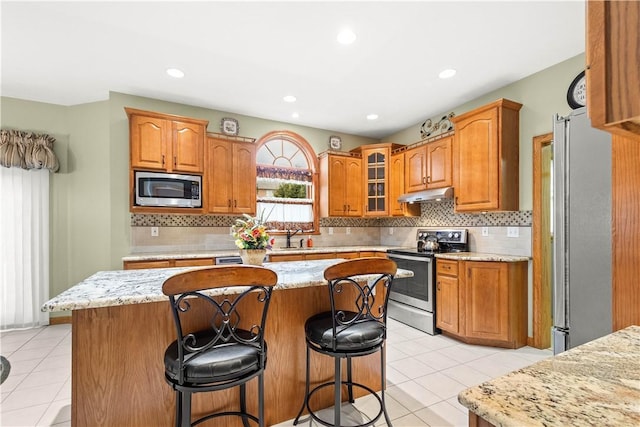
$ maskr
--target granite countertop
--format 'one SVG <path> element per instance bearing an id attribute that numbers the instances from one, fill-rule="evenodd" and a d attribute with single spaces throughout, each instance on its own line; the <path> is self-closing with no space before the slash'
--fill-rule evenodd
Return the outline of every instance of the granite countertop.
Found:
<path id="1" fill-rule="evenodd" d="M 173 268 L 102 271 L 96 273 L 50 300 L 43 305 L 41 310 L 47 312 L 65 311 L 81 309 L 166 301 L 166 297 L 162 292 L 161 288 L 164 281 L 171 276 L 190 269 L 208 267 L 177 267 Z M 264 266 L 273 270 L 278 274 L 278 283 L 274 289 L 301 288 L 326 284 L 323 275 L 324 270 L 329 266 L 345 260 L 341 259 L 319 260 L 265 263 Z M 413 271 L 398 269 L 395 277 L 413 277 Z M 229 293 L 228 289 L 224 288 L 208 293 L 213 296 Z"/>
<path id="2" fill-rule="evenodd" d="M 193 251 L 142 253 L 132 254 L 122 257 L 122 261 L 147 261 L 173 259 L 209 258 L 233 256 L 239 256 L 239 249 L 227 249 L 225 250 L 201 251 Z M 386 250 L 392 248 L 391 246 L 341 246 L 337 247 L 289 248 L 274 248 L 266 252 L 269 254 L 294 254 L 317 253 L 337 253 L 361 251 L 373 251 L 386 252 Z"/>
<path id="3" fill-rule="evenodd" d="M 435 257 L 444 259 L 468 261 L 481 261 L 504 262 L 515 262 L 528 261 L 531 257 L 515 255 L 495 254 L 488 253 L 468 252 L 460 252 L 458 253 L 449 253 L 435 254 Z"/>
<path id="4" fill-rule="evenodd" d="M 458 394 L 458 400 L 472 412 L 496 426 L 573 426 L 596 425 L 623 426 L 640 425 L 640 326 L 631 326 L 511 373 L 468 389 Z"/>

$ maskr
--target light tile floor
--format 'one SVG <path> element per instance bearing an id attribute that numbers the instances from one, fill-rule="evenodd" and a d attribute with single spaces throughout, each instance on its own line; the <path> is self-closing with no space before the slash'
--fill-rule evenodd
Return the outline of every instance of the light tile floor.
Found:
<path id="1" fill-rule="evenodd" d="M 390 319 L 387 346 L 387 376 L 388 384 L 386 396 L 388 411 L 394 426 L 467 426 L 467 410 L 457 402 L 457 394 L 464 389 L 551 356 L 551 351 L 525 347 L 515 350 L 510 350 L 464 344 L 441 335 L 432 336 Z M 56 325 L 26 330 L 2 332 L 0 336 L 0 353 L 11 362 L 11 374 L 1 387 L 0 426 L 70 426 L 71 376 L 71 325 Z M 356 399 L 355 405 L 343 404 L 345 425 L 361 422 L 377 412 L 377 404 L 372 397 Z M 332 420 L 332 410 L 320 411 L 322 419 Z M 305 415 L 298 425 L 315 426 Z M 277 424 L 281 427 L 293 426 L 292 421 Z M 384 421 L 375 426 L 385 426 Z"/>

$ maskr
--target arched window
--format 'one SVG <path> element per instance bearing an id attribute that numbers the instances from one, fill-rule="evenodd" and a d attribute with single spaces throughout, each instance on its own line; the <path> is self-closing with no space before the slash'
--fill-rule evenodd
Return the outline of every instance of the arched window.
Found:
<path id="1" fill-rule="evenodd" d="M 257 143 L 256 161 L 257 165 L 257 214 L 265 216 L 269 229 L 282 231 L 291 230 L 301 230 L 305 232 L 318 232 L 317 195 L 317 158 L 313 149 L 307 141 L 299 135 L 288 131 L 277 131 L 266 134 Z"/>

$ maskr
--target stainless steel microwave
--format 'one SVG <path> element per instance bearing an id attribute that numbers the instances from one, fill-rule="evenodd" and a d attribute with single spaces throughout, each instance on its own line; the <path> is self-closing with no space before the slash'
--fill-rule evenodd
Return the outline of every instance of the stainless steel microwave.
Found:
<path id="1" fill-rule="evenodd" d="M 201 176 L 152 172 L 134 171 L 135 189 L 135 205 L 139 206 L 160 207 L 202 208 L 202 180 Z"/>

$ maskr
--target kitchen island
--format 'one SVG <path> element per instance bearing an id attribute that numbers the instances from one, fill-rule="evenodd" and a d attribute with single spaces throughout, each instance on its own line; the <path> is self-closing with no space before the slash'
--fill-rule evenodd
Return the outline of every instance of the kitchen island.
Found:
<path id="1" fill-rule="evenodd" d="M 72 311 L 72 426 L 161 426 L 173 425 L 175 393 L 164 379 L 163 354 L 169 343 L 176 338 L 167 297 L 162 294 L 161 287 L 165 279 L 190 267 L 160 269 L 105 271 L 97 273 L 45 303 L 43 311 Z M 295 417 L 304 397 L 305 355 L 304 322 L 315 313 L 330 309 L 323 270 L 343 259 L 326 260 L 277 263 L 266 263 L 265 267 L 273 269 L 278 275 L 278 283 L 274 290 L 267 320 L 268 363 L 265 373 L 265 425 L 272 425 Z M 237 389 L 213 393 L 202 393 L 194 396 L 193 407 L 194 416 L 217 409 L 237 408 Z M 375 390 L 380 390 L 379 377 L 380 369 L 378 356 L 372 355 L 354 360 L 354 376 Z M 333 379 L 333 360 L 314 356 L 312 378 L 316 384 Z M 257 391 L 255 382 L 248 383 L 248 407 L 255 412 Z M 332 392 L 328 390 L 314 401 L 317 408 L 332 406 Z M 238 419 L 220 420 L 220 426 L 239 426 Z M 400 269 L 396 277 L 410 277 L 413 273 Z"/>
<path id="2" fill-rule="evenodd" d="M 583 426 L 587 425 L 610 426 L 640 426 L 640 326 L 631 326 L 506 375 L 465 390 L 459 394 L 458 399 L 469 411 L 469 426 Z"/>

